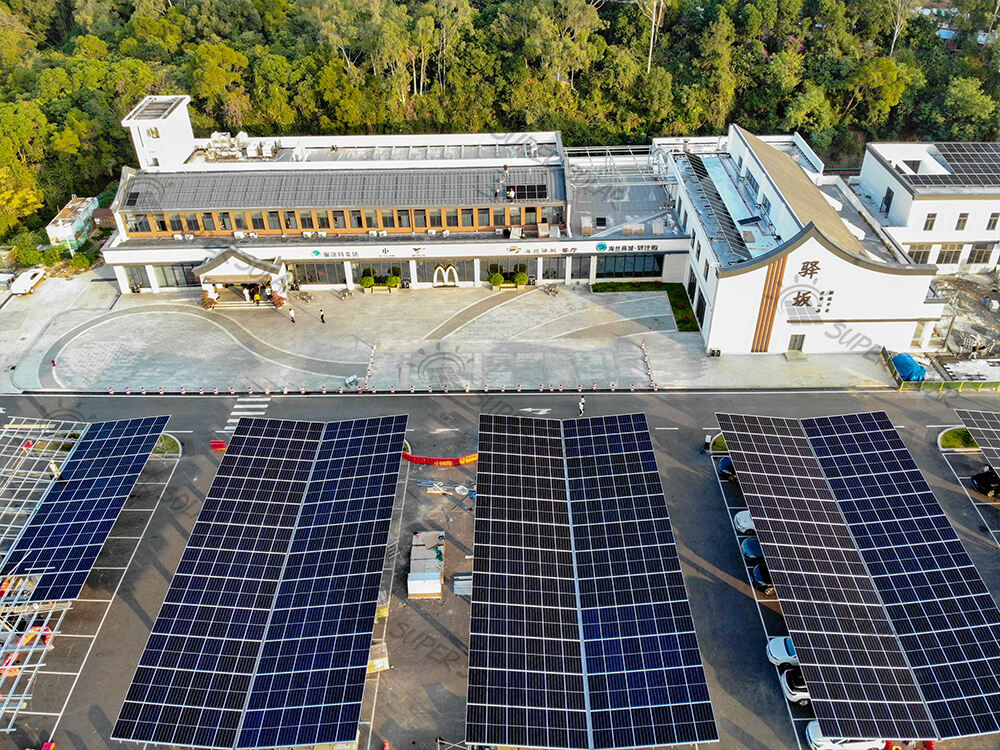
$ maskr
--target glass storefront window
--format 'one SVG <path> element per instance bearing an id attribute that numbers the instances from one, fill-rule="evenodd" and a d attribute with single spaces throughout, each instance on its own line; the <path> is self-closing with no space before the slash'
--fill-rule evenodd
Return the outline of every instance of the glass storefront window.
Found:
<path id="1" fill-rule="evenodd" d="M 596 278 L 603 278 L 658 277 L 662 274 L 663 254 L 612 254 L 597 256 Z"/>
<path id="2" fill-rule="evenodd" d="M 130 289 L 141 288 L 151 288 L 148 276 L 144 265 L 132 265 L 124 267 L 128 284 Z"/>
<path id="3" fill-rule="evenodd" d="M 202 226 L 205 231 L 215 231 L 215 221 L 212 213 L 204 212 L 201 216 Z"/>
<path id="4" fill-rule="evenodd" d="M 451 266 L 455 267 L 458 281 L 474 281 L 474 259 L 451 260 L 447 259 L 428 261 L 416 261 L 417 271 L 416 281 L 424 283 L 435 283 L 435 270 L 439 267 L 446 270 Z M 442 272 L 438 274 L 438 283 L 449 283 L 453 277 Z"/>
<path id="5" fill-rule="evenodd" d="M 198 286 L 198 280 L 193 271 L 195 264 L 175 264 L 177 265 L 154 266 L 154 272 L 157 282 L 160 287 L 177 287 Z"/>
<path id="6" fill-rule="evenodd" d="M 324 262 L 322 263 L 298 263 L 289 265 L 288 269 L 294 281 L 299 284 L 346 284 L 346 274 L 343 262 Z"/>
<path id="7" fill-rule="evenodd" d="M 566 257 L 557 257 L 549 258 L 543 257 L 542 262 L 542 278 L 548 280 L 561 280 L 565 278 Z"/>
<path id="8" fill-rule="evenodd" d="M 263 230 L 265 226 L 264 220 L 262 212 L 256 211 L 251 213 L 251 225 L 254 230 Z"/>
<path id="9" fill-rule="evenodd" d="M 382 284 L 390 276 L 397 276 L 401 278 L 409 278 L 408 265 L 407 261 L 396 260 L 392 261 L 352 261 L 352 275 L 355 283 L 359 284 L 362 278 L 366 276 L 373 276 L 377 284 Z"/>
<path id="10" fill-rule="evenodd" d="M 501 273 L 507 280 L 511 280 L 518 273 L 524 272 L 530 276 L 534 274 L 536 266 L 531 265 L 528 258 L 516 257 L 487 258 L 481 259 L 480 266 L 481 281 L 488 281 L 490 276 L 495 273 Z"/>

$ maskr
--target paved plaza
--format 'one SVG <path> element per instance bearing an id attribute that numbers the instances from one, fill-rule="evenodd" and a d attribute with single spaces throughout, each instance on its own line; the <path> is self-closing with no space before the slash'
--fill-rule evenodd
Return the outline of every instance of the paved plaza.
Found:
<path id="1" fill-rule="evenodd" d="M 331 291 L 313 292 L 311 301 L 290 300 L 297 316 L 293 324 L 287 310 L 268 307 L 201 309 L 197 289 L 149 295 L 119 295 L 106 267 L 70 280 L 47 279 L 33 296 L 10 299 L 0 311 L 5 391 L 40 390 L 207 389 L 339 389 L 351 376 L 374 389 L 488 389 L 588 388 L 649 389 L 654 382 L 661 388 L 879 387 L 891 382 L 878 357 L 865 353 L 866 341 L 845 336 L 843 355 L 813 355 L 790 361 L 782 355 L 705 355 L 700 333 L 678 332 L 666 292 L 593 293 L 586 285 L 564 287 L 554 296 L 537 287 L 519 292 L 459 288 L 410 290 L 388 296 L 356 293 L 344 301 Z"/>

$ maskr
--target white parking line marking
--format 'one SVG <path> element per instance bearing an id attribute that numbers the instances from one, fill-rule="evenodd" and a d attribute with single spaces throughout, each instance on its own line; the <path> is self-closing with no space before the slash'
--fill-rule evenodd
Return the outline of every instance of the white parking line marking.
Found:
<path id="1" fill-rule="evenodd" d="M 77 598 L 72 601 L 76 602 L 95 603 L 100 603 L 109 604 L 113 600 L 107 599 L 95 599 L 81 598 Z"/>
<path id="2" fill-rule="evenodd" d="M 93 570 L 103 570 L 120 571 L 128 569 L 125 567 L 98 566 L 95 566 L 90 569 Z"/>
<path id="3" fill-rule="evenodd" d="M 97 630 L 90 643 L 85 654 L 78 673 L 73 682 L 53 726 L 50 737 L 55 736 L 61 720 L 74 693 L 79 680 L 92 652 L 97 636 L 101 631 L 108 616 L 111 608 L 109 603 L 98 625 Z M 167 487 L 170 483 L 180 461 L 175 461 L 154 507 L 154 512 L 159 507 Z M 136 538 L 141 539 L 148 531 L 155 513 L 150 513 L 141 535 Z M 140 545 L 136 544 L 127 562 L 126 567 L 130 567 L 136 556 Z M 111 602 L 115 599 L 122 585 L 125 576 L 122 576 L 112 593 Z"/>
<path id="4" fill-rule="evenodd" d="M 987 530 L 996 545 L 1000 548 L 1000 529 L 994 527 L 988 520 L 982 509 L 984 506 L 995 509 L 993 505 L 979 501 L 974 498 L 969 490 L 967 483 L 970 477 L 966 476 L 959 476 L 952 464 L 950 454 L 943 454 L 946 462 L 966 496 L 972 503 L 983 525 Z"/>
<path id="5" fill-rule="evenodd" d="M 678 427 L 655 427 L 654 430 L 666 430 L 675 431 L 681 429 Z"/>
<path id="6" fill-rule="evenodd" d="M 74 676 L 78 674 L 78 672 L 74 672 L 52 671 L 45 670 L 37 672 L 38 675 L 65 676 Z"/>

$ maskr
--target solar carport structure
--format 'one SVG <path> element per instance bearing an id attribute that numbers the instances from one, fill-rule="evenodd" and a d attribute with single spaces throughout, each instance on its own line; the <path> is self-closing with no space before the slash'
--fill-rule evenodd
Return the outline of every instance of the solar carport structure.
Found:
<path id="1" fill-rule="evenodd" d="M 262 419 L 240 419 L 152 630 L 112 735 L 113 739 L 174 746 L 214 748 L 284 748 L 355 742 L 379 591 L 397 485 L 406 417 L 392 416 L 327 423 Z"/>
<path id="2" fill-rule="evenodd" d="M 471 746 L 534 748 L 627 748 L 717 741 L 718 733 L 646 419 L 642 414 L 562 420 L 482 415 L 480 423 L 466 741 Z"/>
<path id="3" fill-rule="evenodd" d="M 969 410 L 954 410 L 967 430 L 980 448 L 984 458 L 991 468 L 1000 473 L 1000 412 L 992 412 Z"/>
<path id="4" fill-rule="evenodd" d="M 1000 611 L 910 454 L 884 411 L 813 419 L 796 419 L 724 414 L 718 416 L 824 736 L 836 738 L 941 739 L 1000 732 Z"/>

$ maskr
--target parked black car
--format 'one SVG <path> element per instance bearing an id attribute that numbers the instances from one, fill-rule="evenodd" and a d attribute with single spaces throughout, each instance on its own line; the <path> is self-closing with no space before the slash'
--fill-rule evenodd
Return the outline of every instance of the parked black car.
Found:
<path id="1" fill-rule="evenodd" d="M 763 559 L 763 552 L 759 540 L 755 537 L 747 537 L 741 544 L 741 551 L 747 564 L 755 564 L 760 563 Z"/>
<path id="2" fill-rule="evenodd" d="M 774 589 L 769 572 L 764 564 L 762 563 L 755 566 L 751 569 L 751 577 L 754 587 L 768 597 L 774 593 Z"/>
<path id="3" fill-rule="evenodd" d="M 726 455 L 719 461 L 718 468 L 719 477 L 723 480 L 734 483 L 738 483 L 738 481 L 734 465 L 732 459 Z"/>
<path id="4" fill-rule="evenodd" d="M 985 466 L 983 471 L 974 475 L 970 479 L 972 487 L 978 492 L 988 497 L 997 497 L 1000 493 L 1000 477 L 994 469 L 989 466 Z"/>

